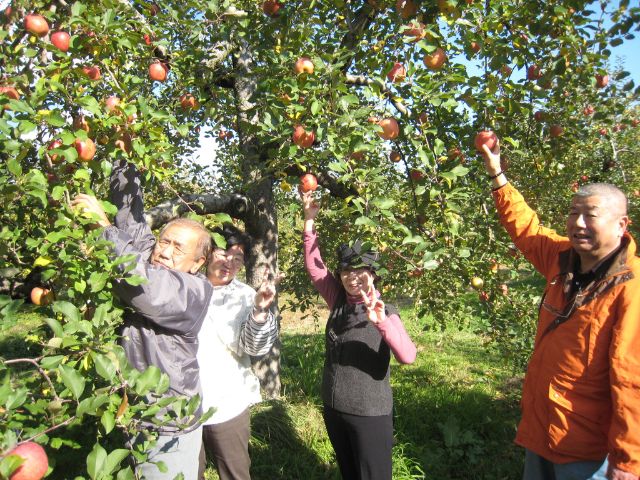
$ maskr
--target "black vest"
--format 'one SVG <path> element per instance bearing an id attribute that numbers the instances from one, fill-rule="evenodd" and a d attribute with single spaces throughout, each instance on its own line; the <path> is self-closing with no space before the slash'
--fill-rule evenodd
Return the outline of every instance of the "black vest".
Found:
<path id="1" fill-rule="evenodd" d="M 365 304 L 348 304 L 343 294 L 332 310 L 327 323 L 325 334 L 325 357 L 322 386 L 322 397 L 324 404 L 340 412 L 362 416 L 377 416 L 391 414 L 393 401 L 389 378 L 390 349 L 375 325 L 368 319 Z M 390 305 L 385 305 L 386 316 L 398 313 L 397 309 Z"/>

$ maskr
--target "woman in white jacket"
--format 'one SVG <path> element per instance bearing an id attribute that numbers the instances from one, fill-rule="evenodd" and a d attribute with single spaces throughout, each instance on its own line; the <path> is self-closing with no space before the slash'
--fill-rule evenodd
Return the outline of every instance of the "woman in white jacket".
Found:
<path id="1" fill-rule="evenodd" d="M 250 247 L 250 237 L 229 223 L 213 232 L 225 238 L 226 246 L 214 248 L 207 268 L 207 276 L 214 287 L 214 293 L 199 335 L 198 364 L 199 362 L 203 397 L 203 408 L 205 412 L 211 407 L 215 410 L 212 416 L 204 422 L 203 439 L 204 452 L 201 456 L 201 474 L 205 465 L 204 451 L 214 461 L 221 480 L 249 480 L 250 460 L 248 450 L 250 431 L 250 406 L 261 401 L 259 381 L 252 371 L 250 356 L 261 356 L 269 351 L 278 334 L 276 321 L 270 307 L 275 295 L 275 285 L 269 272 L 265 272 L 264 280 L 258 292 L 235 278 L 243 266 Z"/>

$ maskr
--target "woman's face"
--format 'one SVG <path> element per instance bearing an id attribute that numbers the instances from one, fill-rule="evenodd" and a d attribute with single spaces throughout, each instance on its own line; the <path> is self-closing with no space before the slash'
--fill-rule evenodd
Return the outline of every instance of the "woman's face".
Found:
<path id="1" fill-rule="evenodd" d="M 360 295 L 361 291 L 363 291 L 368 294 L 374 287 L 374 274 L 367 268 L 355 268 L 353 269 L 345 269 L 340 272 L 340 279 L 347 293 L 352 296 Z"/>

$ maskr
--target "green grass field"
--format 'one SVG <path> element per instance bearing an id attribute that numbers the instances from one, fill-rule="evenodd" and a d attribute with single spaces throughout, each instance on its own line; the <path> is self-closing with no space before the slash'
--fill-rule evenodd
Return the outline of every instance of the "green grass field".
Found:
<path id="1" fill-rule="evenodd" d="M 514 373 L 513 366 L 506 363 L 495 350 L 484 344 L 485 340 L 472 332 L 472 325 L 461 330 L 454 326 L 443 331 L 424 330 L 409 308 L 401 310 L 404 322 L 419 351 L 416 362 L 408 367 L 392 363 L 392 380 L 395 402 L 395 416 L 394 479 L 480 479 L 495 480 L 520 478 L 524 452 L 512 444 L 518 417 L 518 404 L 522 376 Z M 253 407 L 251 451 L 252 461 L 252 479 L 257 480 L 285 479 L 290 480 L 340 479 L 322 419 L 319 392 L 323 352 L 323 321 L 327 311 L 318 310 L 320 321 L 285 311 L 282 326 L 282 397 Z M 0 347 L 6 359 L 29 355 L 24 339 L 41 321 L 36 315 L 25 315 L 22 322 L 0 335 Z M 213 467 L 208 466 L 206 479 L 218 479 Z"/>

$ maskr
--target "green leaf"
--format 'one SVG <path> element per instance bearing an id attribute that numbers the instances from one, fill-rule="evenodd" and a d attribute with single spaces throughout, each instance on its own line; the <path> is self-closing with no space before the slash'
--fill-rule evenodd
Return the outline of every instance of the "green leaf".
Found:
<path id="1" fill-rule="evenodd" d="M 147 283 L 147 279 L 145 278 L 140 276 L 134 275 L 135 276 L 130 276 L 124 277 L 124 281 L 130 285 L 133 286 L 139 286 L 139 285 Z"/>
<path id="2" fill-rule="evenodd" d="M 87 467 L 87 472 L 91 479 L 98 479 L 102 474 L 105 468 L 105 462 L 107 458 L 107 454 L 104 448 L 97 443 L 95 443 L 93 450 L 89 454 L 86 459 Z"/>
<path id="3" fill-rule="evenodd" d="M 109 411 L 105 411 L 102 415 L 100 421 L 104 429 L 106 434 L 109 434 L 113 429 L 115 425 L 115 417 L 113 413 Z"/>
<path id="4" fill-rule="evenodd" d="M 83 392 L 85 387 L 85 380 L 83 376 L 77 371 L 71 367 L 66 365 L 60 365 L 58 368 L 63 382 L 66 387 L 70 390 L 75 399 L 79 399 Z"/>
<path id="5" fill-rule="evenodd" d="M 148 392 L 156 385 L 160 382 L 161 372 L 159 368 L 154 366 L 150 366 L 136 379 L 135 386 L 135 392 L 140 395 L 146 394 Z"/>
<path id="6" fill-rule="evenodd" d="M 106 380 L 110 381 L 114 377 L 116 373 L 116 366 L 113 360 L 106 355 L 95 352 L 92 352 L 92 358 L 94 362 L 96 369 L 97 373 Z"/>
<path id="7" fill-rule="evenodd" d="M 50 318 L 45 318 L 44 321 L 50 328 L 52 331 L 55 337 L 63 337 L 64 335 L 64 331 L 61 324 L 56 319 Z"/>
<path id="8" fill-rule="evenodd" d="M 378 225 L 375 221 L 368 217 L 364 216 L 361 216 L 355 220 L 355 225 L 366 225 L 370 226 L 375 227 Z"/>
<path id="9" fill-rule="evenodd" d="M 90 276 L 89 280 L 89 284 L 91 288 L 91 292 L 97 292 L 102 291 L 105 285 L 109 278 L 109 274 L 106 272 L 93 272 Z"/>
<path id="10" fill-rule="evenodd" d="M 49 356 L 45 357 L 40 360 L 40 365 L 44 370 L 48 370 L 56 368 L 63 361 L 65 357 L 62 355 L 56 355 L 54 356 Z"/>
<path id="11" fill-rule="evenodd" d="M 116 470 L 120 465 L 129 455 L 129 450 L 125 449 L 117 449 L 110 452 L 107 457 L 106 461 L 104 465 L 105 470 L 104 474 L 110 474 Z"/>
<path id="12" fill-rule="evenodd" d="M 53 305 L 53 310 L 57 313 L 61 314 L 68 320 L 72 322 L 78 322 L 81 320 L 81 316 L 80 312 L 77 307 L 71 303 L 66 301 L 56 301 Z"/>

